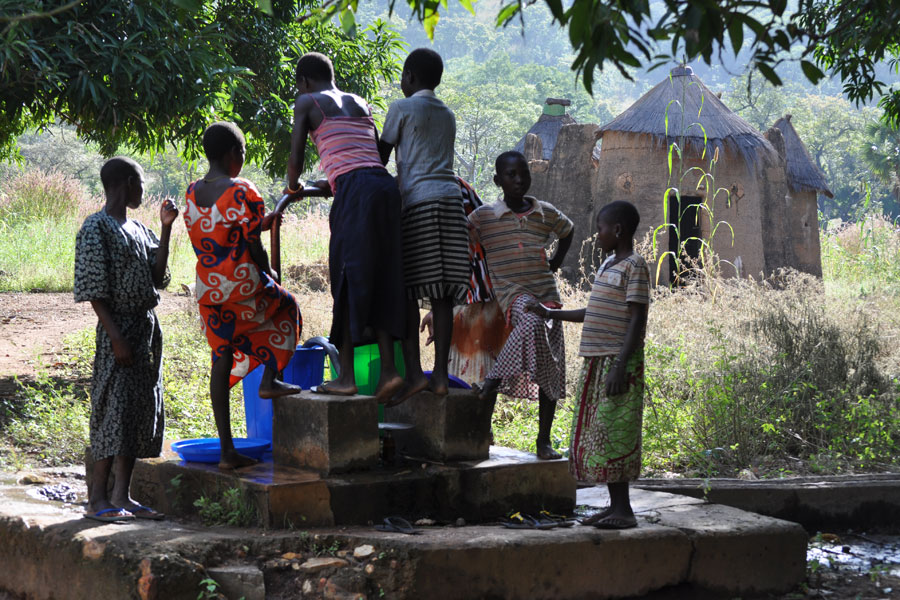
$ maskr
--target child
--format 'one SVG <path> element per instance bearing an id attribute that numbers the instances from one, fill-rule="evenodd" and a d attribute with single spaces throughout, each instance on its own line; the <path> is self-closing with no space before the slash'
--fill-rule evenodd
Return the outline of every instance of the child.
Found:
<path id="1" fill-rule="evenodd" d="M 469 217 L 470 223 L 484 248 L 495 295 L 508 322 L 513 328 L 482 386 L 481 395 L 484 400 L 493 402 L 498 391 L 513 397 L 539 399 L 539 428 L 536 446 L 538 459 L 556 459 L 561 457 L 552 447 L 550 433 L 557 400 L 565 396 L 565 347 L 562 327 L 524 310 L 530 304 L 536 302 L 559 307 L 560 299 L 553 273 L 559 268 L 571 244 L 574 228 L 572 221 L 552 205 L 525 195 L 531 184 L 530 168 L 523 154 L 516 152 L 505 152 L 496 159 L 494 182 L 503 189 L 503 200 L 477 209 Z M 559 240 L 558 250 L 548 263 L 546 248 L 554 238 Z"/>
<path id="2" fill-rule="evenodd" d="M 353 349 L 374 332 L 381 356 L 381 372 L 375 395 L 379 402 L 387 401 L 404 385 L 394 362 L 394 341 L 405 335 L 405 309 L 400 240 L 400 195 L 396 183 L 383 166 L 377 149 L 377 133 L 370 109 L 364 99 L 337 89 L 331 60 L 320 53 L 307 53 L 299 59 L 296 71 L 296 82 L 299 93 L 296 102 L 286 194 L 291 197 L 303 190 L 299 178 L 303 170 L 307 137 L 311 136 L 318 149 L 322 167 L 329 180 L 323 187 L 330 187 L 335 197 L 329 215 L 330 228 L 329 264 L 332 295 L 334 300 L 331 339 L 338 346 L 341 366 L 339 378 L 314 389 L 319 393 L 350 395 L 357 393 L 353 363 Z M 276 206 L 275 213 L 281 213 L 289 199 Z"/>
<path id="3" fill-rule="evenodd" d="M 190 184 L 186 193 L 185 223 L 197 258 L 195 290 L 203 328 L 212 351 L 212 365 L 210 377 L 210 396 L 221 447 L 219 468 L 230 469 L 251 465 L 257 461 L 237 452 L 232 439 L 229 403 L 230 388 L 260 364 L 265 365 L 259 389 L 259 398 L 273 398 L 299 392 L 301 388 L 278 381 L 276 376 L 289 362 L 297 345 L 302 324 L 296 299 L 275 283 L 266 253 L 260 241 L 261 221 L 264 215 L 264 203 L 256 187 L 250 182 L 238 177 L 244 163 L 245 141 L 242 131 L 233 123 L 219 122 L 211 125 L 204 131 L 202 143 L 209 163 L 208 173 L 201 179 Z"/>
<path id="4" fill-rule="evenodd" d="M 610 507 L 582 521 L 604 529 L 623 529 L 635 527 L 637 523 L 629 499 L 629 482 L 639 477 L 641 462 L 641 434 L 643 399 L 644 340 L 649 298 L 649 271 L 644 259 L 633 251 L 633 237 L 639 223 L 639 213 L 631 203 L 616 201 L 602 207 L 597 216 L 597 243 L 608 256 L 596 275 L 587 308 L 567 311 L 551 310 L 537 304 L 529 308 L 542 317 L 584 323 L 579 354 L 585 359 L 577 392 L 570 446 L 570 470 L 577 481 L 608 484 Z"/>
<path id="5" fill-rule="evenodd" d="M 379 145 L 382 161 L 386 165 L 395 146 L 398 177 L 403 203 L 402 222 L 403 271 L 408 298 L 406 334 L 403 345 L 407 374 L 406 386 L 395 401 L 402 401 L 427 387 L 439 396 L 448 393 L 448 362 L 453 322 L 453 305 L 464 303 L 469 288 L 468 233 L 459 184 L 453 170 L 454 148 L 456 130 L 455 115 L 435 95 L 434 90 L 441 81 L 443 66 L 440 56 L 430 49 L 420 48 L 410 53 L 404 64 L 400 86 L 406 98 L 394 102 L 389 109 Z M 422 372 L 419 348 L 419 300 L 428 301 L 433 313 L 435 348 L 435 362 L 430 383 Z"/>
<path id="6" fill-rule="evenodd" d="M 162 384 L 162 334 L 154 309 L 160 299 L 158 291 L 169 284 L 167 265 L 171 227 L 179 212 L 171 200 L 164 201 L 160 208 L 161 233 L 160 238 L 142 224 L 127 218 L 127 210 L 141 206 L 144 180 L 142 168 L 130 158 L 116 157 L 107 161 L 99 171 L 106 198 L 105 207 L 85 220 L 76 238 L 74 293 L 76 302 L 89 301 L 99 320 L 96 330 L 96 348 L 91 385 L 90 447 L 94 462 L 86 518 L 107 522 L 119 522 L 139 518 L 159 520 L 162 514 L 134 502 L 130 496 L 130 482 L 136 458 L 155 457 L 160 454 L 164 428 Z M 113 469 L 115 480 L 112 496 L 108 497 L 108 479 Z"/>

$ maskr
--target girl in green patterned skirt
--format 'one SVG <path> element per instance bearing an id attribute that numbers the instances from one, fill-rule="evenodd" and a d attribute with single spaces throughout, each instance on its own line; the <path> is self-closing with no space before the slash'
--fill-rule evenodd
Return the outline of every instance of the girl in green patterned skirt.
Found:
<path id="1" fill-rule="evenodd" d="M 529 309 L 545 318 L 584 323 L 579 354 L 584 360 L 576 395 L 569 458 L 570 470 L 577 481 L 591 483 L 607 483 L 611 506 L 585 519 L 583 523 L 606 529 L 634 528 L 637 524 L 629 499 L 629 483 L 640 475 L 644 361 L 643 348 L 650 294 L 648 267 L 643 258 L 633 251 L 633 237 L 640 219 L 637 209 L 629 202 L 615 201 L 601 208 L 596 217 L 597 242 L 607 256 L 596 274 L 587 308 L 574 310 L 553 310 L 536 303 Z"/>

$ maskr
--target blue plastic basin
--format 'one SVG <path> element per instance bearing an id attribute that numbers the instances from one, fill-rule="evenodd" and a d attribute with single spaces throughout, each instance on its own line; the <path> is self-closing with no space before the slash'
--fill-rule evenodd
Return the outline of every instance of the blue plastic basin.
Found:
<path id="1" fill-rule="evenodd" d="M 219 438 L 205 438 L 184 440 L 173 443 L 171 447 L 185 462 L 219 463 L 221 451 Z M 270 445 L 270 440 L 254 438 L 234 438 L 234 446 L 239 453 L 257 460 L 262 460 L 263 455 Z"/>

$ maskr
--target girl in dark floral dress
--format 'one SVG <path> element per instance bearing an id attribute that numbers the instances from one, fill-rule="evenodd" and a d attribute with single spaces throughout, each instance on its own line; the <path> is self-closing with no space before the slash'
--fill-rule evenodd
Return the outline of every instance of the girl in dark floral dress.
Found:
<path id="1" fill-rule="evenodd" d="M 160 300 L 158 291 L 169 283 L 167 264 L 171 226 L 178 214 L 174 203 L 169 199 L 160 206 L 161 238 L 142 224 L 127 218 L 127 209 L 140 207 L 144 181 L 142 168 L 130 158 L 118 157 L 106 162 L 100 171 L 106 197 L 105 207 L 85 220 L 76 238 L 74 293 L 76 302 L 90 301 L 99 321 L 96 331 L 96 347 L 91 386 L 90 446 L 93 459 L 92 478 L 86 517 L 100 521 L 127 521 L 135 518 L 160 519 L 163 515 L 136 503 L 130 497 L 131 476 L 136 458 L 159 456 L 164 428 L 162 386 L 162 335 L 154 309 Z M 106 491 L 111 470 L 116 478 L 111 498 Z"/>

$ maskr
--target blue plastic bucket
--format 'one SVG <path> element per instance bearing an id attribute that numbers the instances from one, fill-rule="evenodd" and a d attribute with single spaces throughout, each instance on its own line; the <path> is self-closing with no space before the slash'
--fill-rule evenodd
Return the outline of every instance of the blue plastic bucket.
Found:
<path id="1" fill-rule="evenodd" d="M 262 364 L 243 378 L 243 393 L 248 437 L 272 441 L 273 411 L 271 399 L 261 399 L 258 394 L 259 386 L 264 368 Z M 308 389 L 323 382 L 324 370 L 325 348 L 317 347 L 305 348 L 298 346 L 291 360 L 284 370 L 284 381 L 299 386 L 304 389 Z"/>

